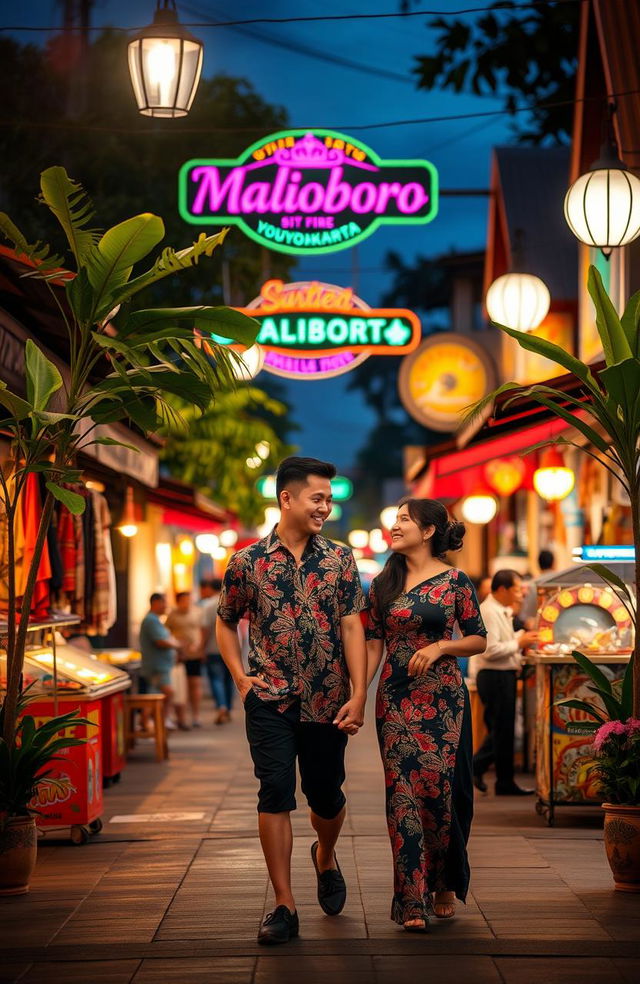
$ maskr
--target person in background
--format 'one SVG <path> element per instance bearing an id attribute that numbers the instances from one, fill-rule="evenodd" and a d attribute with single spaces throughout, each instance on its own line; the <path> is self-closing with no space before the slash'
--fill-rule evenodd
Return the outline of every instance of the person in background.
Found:
<path id="1" fill-rule="evenodd" d="M 490 575 L 484 575 L 477 580 L 477 594 L 478 602 L 481 603 L 488 597 L 491 591 L 491 583 L 492 579 Z"/>
<path id="2" fill-rule="evenodd" d="M 444 919 L 454 916 L 456 896 L 465 900 L 469 876 L 466 847 L 473 807 L 473 791 L 468 756 L 470 734 L 469 707 L 457 658 L 479 652 L 486 636 L 472 582 L 464 572 L 446 564 L 446 553 L 461 549 L 465 526 L 449 518 L 446 508 L 436 500 L 411 498 L 401 501 L 391 533 L 391 556 L 371 585 L 367 625 L 368 683 L 373 679 L 386 647 L 386 656 L 380 678 L 376 702 L 376 724 L 386 783 L 387 822 L 393 857 L 394 883 L 391 918 L 410 932 L 425 932 L 431 915 Z M 459 749 L 466 716 L 464 746 Z M 453 638 L 457 623 L 459 638 Z"/>
<path id="3" fill-rule="evenodd" d="M 488 791 L 483 775 L 491 765 L 495 764 L 496 775 L 495 794 L 520 796 L 532 794 L 534 790 L 521 788 L 514 780 L 514 741 L 517 683 L 523 651 L 537 641 L 537 632 L 523 630 L 516 632 L 513 626 L 513 609 L 519 605 L 522 598 L 522 579 L 515 570 L 503 569 L 493 575 L 490 595 L 480 606 L 480 612 L 488 633 L 486 651 L 472 657 L 477 689 L 484 708 L 484 719 L 487 729 L 487 737 L 473 759 L 473 784 L 482 792 Z"/>
<path id="4" fill-rule="evenodd" d="M 165 715 L 167 728 L 174 731 L 176 726 L 171 717 L 174 693 L 171 682 L 171 672 L 177 657 L 177 640 L 172 637 L 170 631 L 161 619 L 167 609 L 166 596 L 161 593 L 153 593 L 150 598 L 149 612 L 143 619 L 140 627 L 139 640 L 141 655 L 141 678 L 144 682 L 145 692 L 163 693 L 165 697 Z"/>
<path id="5" fill-rule="evenodd" d="M 202 646 L 204 653 L 205 667 L 217 712 L 215 721 L 216 725 L 221 725 L 230 721 L 235 688 L 232 677 L 221 656 L 216 636 L 216 620 L 222 581 L 217 578 L 208 578 L 200 581 L 200 606 L 202 614 Z"/>
<path id="6" fill-rule="evenodd" d="M 193 728 L 201 728 L 200 713 L 202 697 L 202 676 L 203 658 L 201 625 L 202 627 L 202 612 L 192 605 L 191 592 L 183 591 L 176 594 L 176 605 L 167 618 L 166 625 L 178 641 L 180 646 L 179 658 L 186 670 L 188 700 L 191 713 Z M 184 710 L 176 705 L 178 727 L 182 730 L 188 729 L 184 716 Z"/>
<path id="7" fill-rule="evenodd" d="M 246 729 L 256 776 L 259 780 L 258 823 L 261 844 L 275 895 L 275 909 L 264 917 L 258 933 L 258 944 L 284 944 L 299 934 L 299 921 L 291 884 L 292 828 L 290 814 L 296 807 L 296 761 L 299 765 L 302 789 L 310 808 L 310 819 L 318 839 L 310 846 L 319 905 L 328 916 L 337 916 L 345 906 L 347 890 L 334 850 L 345 818 L 344 757 L 348 735 L 357 733 L 363 722 L 366 697 L 366 650 L 360 612 L 366 606 L 352 550 L 322 537 L 322 529 L 332 509 L 331 479 L 337 474 L 334 465 L 311 458 L 292 456 L 279 463 L 275 488 L 282 517 L 268 536 L 233 555 L 225 574 L 216 627 L 220 649 L 245 705 Z M 243 666 L 237 623 L 248 614 L 250 627 L 249 673 Z"/>
<path id="8" fill-rule="evenodd" d="M 522 605 L 519 612 L 519 617 L 527 629 L 533 629 L 536 621 L 538 606 L 538 585 L 539 577 L 529 581 L 528 589 L 523 599 Z M 542 576 L 555 570 L 555 558 L 553 553 L 548 549 L 544 549 L 539 552 L 538 559 L 538 565 Z"/>

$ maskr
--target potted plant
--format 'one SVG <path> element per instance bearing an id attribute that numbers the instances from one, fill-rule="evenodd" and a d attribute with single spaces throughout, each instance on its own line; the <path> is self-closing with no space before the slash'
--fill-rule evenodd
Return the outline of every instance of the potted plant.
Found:
<path id="1" fill-rule="evenodd" d="M 567 700 L 558 703 L 587 712 L 595 721 L 575 727 L 594 732 L 599 768 L 606 796 L 612 801 L 605 804 L 605 840 L 610 861 L 615 854 L 624 855 L 624 864 L 627 869 L 635 856 L 636 874 L 626 871 L 624 884 L 640 885 L 640 823 L 631 824 L 630 817 L 639 813 L 637 757 L 640 747 L 636 729 L 640 715 L 640 640 L 637 628 L 637 599 L 640 572 L 640 291 L 633 294 L 620 318 L 603 286 L 599 272 L 591 265 L 588 277 L 588 289 L 595 308 L 597 329 L 603 346 L 604 367 L 595 369 L 546 339 L 497 324 L 498 328 L 515 339 L 521 348 L 552 360 L 580 383 L 580 392 L 576 397 L 544 383 L 525 387 L 509 381 L 470 409 L 470 416 L 474 416 L 491 404 L 499 394 L 510 393 L 508 403 L 532 399 L 578 430 L 587 440 L 589 447 L 583 448 L 562 437 L 543 443 L 571 445 L 592 456 L 620 482 L 630 500 L 635 558 L 635 593 L 612 571 L 600 564 L 586 565 L 607 582 L 629 612 L 634 624 L 634 648 L 622 682 L 613 686 L 604 673 L 582 653 L 574 652 L 573 657 L 590 679 L 595 702 Z M 610 808 L 625 810 L 624 818 L 608 819 Z M 615 872 L 616 888 L 621 888 L 620 874 Z"/>
<path id="2" fill-rule="evenodd" d="M 80 717 L 76 711 L 61 715 L 37 727 L 33 717 L 25 713 L 31 696 L 27 687 L 19 696 L 17 704 L 18 713 L 13 742 L 8 742 L 0 735 L 0 896 L 23 894 L 27 892 L 36 861 L 37 847 L 35 817 L 40 813 L 33 803 L 41 786 L 46 783 L 52 770 L 47 768 L 63 749 L 83 744 L 84 739 L 66 734 L 67 729 L 92 723 Z M 0 729 L 4 726 L 4 705 L 0 710 Z"/>
<path id="3" fill-rule="evenodd" d="M 57 254 L 49 243 L 31 243 L 6 214 L 0 212 L 0 229 L 30 270 L 29 275 L 43 280 L 51 292 L 66 327 L 69 357 L 64 379 L 59 369 L 31 339 L 25 346 L 25 393 L 13 393 L 0 381 L 0 431 L 9 438 L 11 449 L 10 475 L 0 467 L 0 503 L 6 515 L 7 600 L 6 635 L 1 644 L 6 653 L 6 685 L 2 707 L 2 750 L 0 754 L 0 786 L 13 789 L 16 761 L 24 764 L 32 753 L 42 767 L 59 746 L 56 735 L 65 724 L 65 715 L 33 731 L 31 724 L 18 722 L 22 673 L 29 617 L 39 566 L 55 500 L 77 515 L 84 510 L 84 498 L 67 486 L 80 479 L 76 456 L 92 445 L 121 443 L 99 433 L 100 424 L 129 421 L 148 434 L 170 421 L 179 426 L 181 416 L 167 396 L 180 397 L 203 412 L 209 407 L 220 382 L 233 387 L 233 353 L 211 337 L 224 336 L 249 347 L 256 340 L 257 322 L 229 308 L 208 306 L 132 309 L 133 298 L 142 290 L 211 256 L 224 239 L 227 230 L 208 236 L 203 233 L 190 247 L 178 251 L 166 246 L 141 273 L 133 270 L 159 246 L 164 236 L 163 220 L 149 212 L 134 216 L 102 232 L 94 227 L 93 207 L 82 187 L 59 166 L 42 172 L 40 201 L 60 223 L 66 240 L 64 255 Z M 22 599 L 16 597 L 14 522 L 27 481 L 32 474 L 43 474 L 47 491 Z M 21 814 L 10 801 L 6 812 L 9 819 Z"/>

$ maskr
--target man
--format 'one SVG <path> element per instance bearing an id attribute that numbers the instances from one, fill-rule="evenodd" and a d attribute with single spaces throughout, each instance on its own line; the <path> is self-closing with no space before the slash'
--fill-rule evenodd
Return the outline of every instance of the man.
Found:
<path id="1" fill-rule="evenodd" d="M 171 720 L 170 714 L 174 695 L 171 683 L 171 671 L 175 663 L 177 654 L 177 641 L 173 639 L 169 630 L 161 620 L 167 609 L 166 596 L 161 593 L 153 593 L 150 598 L 150 610 L 142 620 L 139 637 L 142 661 L 141 674 L 149 691 L 163 693 L 165 697 L 165 715 L 167 727 L 174 731 L 176 726 Z"/>
<path id="2" fill-rule="evenodd" d="M 178 641 L 180 649 L 179 658 L 184 667 L 186 674 L 187 692 L 193 728 L 201 728 L 200 711 L 202 696 L 202 673 L 203 655 L 201 642 L 202 612 L 192 605 L 191 592 L 183 591 L 176 594 L 176 606 L 170 613 L 165 624 Z M 184 707 L 177 706 L 178 726 L 181 730 L 188 730 L 188 726 L 184 718 Z"/>
<path id="3" fill-rule="evenodd" d="M 514 782 L 514 739 L 517 679 L 521 664 L 521 652 L 537 640 L 537 632 L 527 631 L 516 632 L 513 627 L 513 608 L 518 606 L 522 598 L 522 582 L 518 573 L 512 570 L 499 570 L 493 576 L 490 596 L 479 606 L 488 634 L 486 652 L 472 657 L 476 676 L 477 690 L 484 706 L 484 719 L 488 734 L 482 746 L 476 753 L 473 760 L 474 785 L 484 793 L 488 789 L 482 777 L 491 764 L 495 764 L 496 776 L 495 795 L 530 795 L 534 790 L 521 788 Z"/>
<path id="4" fill-rule="evenodd" d="M 332 507 L 331 478 L 336 474 L 335 466 L 312 458 L 290 457 L 279 464 L 275 486 L 282 518 L 266 538 L 234 555 L 227 570 L 218 609 L 217 636 L 222 655 L 244 703 L 247 733 L 256 776 L 260 782 L 258 805 L 260 839 L 275 897 L 275 908 L 262 922 L 257 938 L 260 944 L 284 943 L 299 933 L 299 922 L 291 886 L 292 831 L 289 811 L 295 810 L 296 758 L 300 767 L 302 789 L 310 806 L 310 819 L 318 837 L 310 850 L 316 874 L 318 901 L 326 915 L 338 915 L 346 902 L 346 887 L 334 850 L 345 816 L 344 755 L 348 734 L 356 734 L 363 721 L 366 692 L 366 652 L 360 612 L 366 607 L 352 551 L 320 536 Z M 243 668 L 236 624 L 247 613 L 250 627 L 249 674 Z"/>
<path id="5" fill-rule="evenodd" d="M 200 581 L 200 602 L 202 614 L 202 646 L 205 656 L 205 666 L 217 712 L 215 722 L 217 726 L 230 722 L 234 691 L 233 679 L 221 656 L 216 636 L 216 620 L 222 581 L 216 577 Z"/>
<path id="6" fill-rule="evenodd" d="M 520 618 L 527 628 L 532 628 L 535 623 L 538 607 L 538 594 L 537 590 L 538 582 L 538 578 L 529 581 L 528 588 L 523 600 L 519 615 Z M 554 555 L 549 549 L 544 549 L 539 552 L 538 559 L 538 564 L 541 575 L 549 573 L 555 569 L 555 560 Z"/>

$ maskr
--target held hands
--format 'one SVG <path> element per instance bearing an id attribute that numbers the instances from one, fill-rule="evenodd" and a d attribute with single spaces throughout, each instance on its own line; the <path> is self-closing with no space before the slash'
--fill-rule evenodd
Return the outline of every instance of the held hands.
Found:
<path id="1" fill-rule="evenodd" d="M 353 697 L 341 707 L 334 718 L 333 724 L 337 726 L 338 730 L 344 731 L 349 735 L 355 735 L 364 722 L 364 710 L 366 698 Z"/>
<path id="2" fill-rule="evenodd" d="M 235 681 L 238 692 L 243 703 L 244 703 L 249 691 L 256 686 L 259 689 L 268 690 L 270 685 L 258 676 L 243 675 Z"/>
<path id="3" fill-rule="evenodd" d="M 538 640 L 539 635 L 537 631 L 524 630 L 520 635 L 518 639 L 519 646 L 523 651 L 528 648 L 535 646 Z"/>
<path id="4" fill-rule="evenodd" d="M 439 642 L 436 642 L 416 651 L 409 661 L 408 666 L 408 674 L 413 677 L 426 674 L 433 665 L 443 654 Z"/>

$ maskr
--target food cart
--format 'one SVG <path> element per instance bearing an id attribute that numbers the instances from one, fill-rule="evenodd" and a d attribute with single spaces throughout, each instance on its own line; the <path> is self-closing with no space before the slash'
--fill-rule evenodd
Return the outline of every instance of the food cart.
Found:
<path id="1" fill-rule="evenodd" d="M 125 707 L 124 688 L 102 697 L 103 741 L 103 784 L 105 788 L 119 781 L 126 761 Z M 106 650 L 94 650 L 93 655 L 104 662 L 126 672 L 131 683 L 138 680 L 140 665 L 140 654 L 133 649 L 113 649 Z"/>
<path id="2" fill-rule="evenodd" d="M 558 701 L 570 698 L 595 702 L 597 698 L 590 688 L 591 682 L 572 657 L 572 650 L 578 650 L 588 656 L 614 684 L 622 679 L 632 651 L 632 623 L 628 611 L 608 584 L 582 564 L 539 580 L 538 648 L 528 657 L 535 667 L 535 750 L 537 810 L 553 826 L 556 807 L 596 806 L 602 802 L 592 750 L 593 735 L 576 733 L 575 726 L 591 718 L 577 710 L 558 706 Z M 626 579 L 628 572 L 620 569 L 629 565 L 617 565 L 616 573 Z"/>
<path id="3" fill-rule="evenodd" d="M 72 736 L 84 739 L 84 744 L 61 750 L 56 760 L 52 761 L 50 773 L 40 785 L 33 806 L 40 812 L 35 821 L 39 829 L 62 828 L 69 826 L 71 840 L 77 844 L 85 844 L 91 834 L 101 831 L 103 806 L 102 781 L 104 750 L 113 737 L 107 733 L 110 722 L 109 702 L 115 699 L 122 701 L 122 694 L 130 685 L 130 678 L 124 671 L 100 661 L 90 654 L 71 645 L 57 643 L 53 631 L 48 644 L 32 645 L 25 652 L 23 678 L 25 687 L 33 682 L 35 698 L 29 703 L 28 710 L 39 726 L 57 715 L 77 710 L 80 716 L 90 721 L 90 725 L 78 725 L 69 730 Z M 0 678 L 6 677 L 6 658 L 0 656 Z M 38 623 L 37 628 L 43 630 L 48 627 Z"/>

